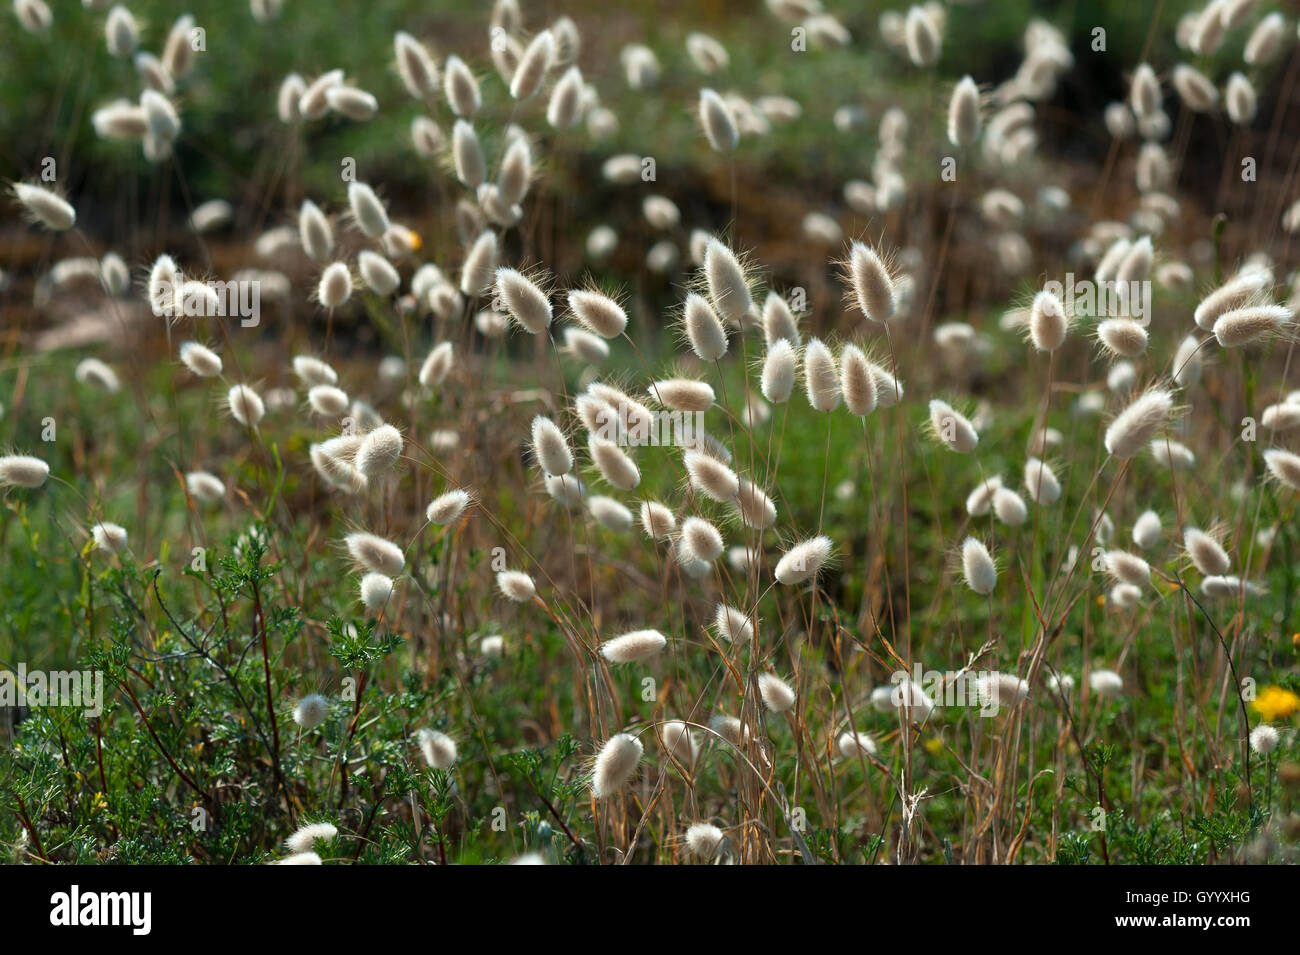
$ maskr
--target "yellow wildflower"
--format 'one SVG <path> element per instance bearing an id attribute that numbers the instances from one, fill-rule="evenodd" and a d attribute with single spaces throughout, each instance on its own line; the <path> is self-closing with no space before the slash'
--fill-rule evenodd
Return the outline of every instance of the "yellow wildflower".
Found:
<path id="1" fill-rule="evenodd" d="M 1269 686 L 1260 691 L 1258 695 L 1251 705 L 1262 717 L 1264 721 L 1271 722 L 1286 718 L 1300 710 L 1300 696 L 1293 692 L 1278 686 Z"/>

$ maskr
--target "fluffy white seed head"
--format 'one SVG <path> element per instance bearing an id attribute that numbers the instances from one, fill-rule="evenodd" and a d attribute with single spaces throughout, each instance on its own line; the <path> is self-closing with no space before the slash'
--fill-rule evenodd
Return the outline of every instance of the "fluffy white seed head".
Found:
<path id="1" fill-rule="evenodd" d="M 501 166 L 497 182 L 498 196 L 502 204 L 508 208 L 522 201 L 527 192 L 532 174 L 532 156 L 531 147 L 526 136 L 518 136 L 511 141 L 501 161 Z"/>
<path id="2" fill-rule="evenodd" d="M 608 358 L 610 353 L 608 345 L 598 336 L 579 328 L 567 327 L 564 331 L 564 350 L 591 364 L 598 364 Z"/>
<path id="3" fill-rule="evenodd" d="M 149 131 L 148 119 L 142 108 L 126 100 L 117 100 L 98 109 L 92 114 L 92 124 L 98 136 L 107 139 L 142 139 Z"/>
<path id="4" fill-rule="evenodd" d="M 728 341 L 725 327 L 706 299 L 697 293 L 689 293 L 684 304 L 683 325 L 686 336 L 694 353 L 703 361 L 716 361 L 726 354 L 728 347 Z"/>
<path id="5" fill-rule="evenodd" d="M 50 8 L 43 0 L 15 0 L 13 6 L 16 17 L 24 29 L 32 33 L 43 33 L 50 28 L 53 18 Z"/>
<path id="6" fill-rule="evenodd" d="M 1187 527 L 1184 531 L 1184 543 L 1185 553 L 1200 573 L 1209 576 L 1227 574 L 1231 566 L 1231 560 L 1227 552 L 1216 538 L 1201 530 L 1193 527 Z"/>
<path id="7" fill-rule="evenodd" d="M 318 206 L 310 200 L 304 200 L 299 215 L 299 233 L 303 248 L 311 258 L 319 262 L 324 261 L 328 258 L 334 247 L 333 232 L 328 220 Z"/>
<path id="8" fill-rule="evenodd" d="M 714 627 L 720 639 L 735 643 L 750 643 L 754 637 L 754 629 L 748 617 L 740 610 L 721 603 L 716 606 L 714 621 Z"/>
<path id="9" fill-rule="evenodd" d="M 970 493 L 967 497 L 965 505 L 968 514 L 973 517 L 984 516 L 990 512 L 995 494 L 1003 485 L 1002 477 L 994 475 L 980 482 Z"/>
<path id="10" fill-rule="evenodd" d="M 1172 73 L 1172 83 L 1182 102 L 1194 112 L 1210 112 L 1216 107 L 1219 97 L 1218 90 L 1206 76 L 1194 67 L 1183 63 L 1175 66 Z"/>
<path id="11" fill-rule="evenodd" d="M 329 365 L 323 361 L 314 357 L 306 355 L 299 355 L 294 357 L 292 364 L 294 373 L 302 383 L 310 387 L 318 385 L 337 385 L 338 377 L 337 372 Z"/>
<path id="12" fill-rule="evenodd" d="M 687 723 L 677 720 L 668 720 L 659 724 L 657 728 L 665 750 L 680 762 L 688 766 L 694 764 L 699 752 L 699 746 L 692 729 Z"/>
<path id="13" fill-rule="evenodd" d="M 172 143 L 180 133 L 181 123 L 179 115 L 172 101 L 166 96 L 152 89 L 147 89 L 142 92 L 140 99 L 140 106 L 144 113 L 151 134 L 163 143 Z"/>
<path id="14" fill-rule="evenodd" d="M 702 859 L 712 859 L 716 854 L 724 838 L 724 833 L 716 826 L 706 823 L 697 823 L 692 825 L 687 829 L 685 837 L 686 845 L 692 854 Z"/>
<path id="15" fill-rule="evenodd" d="M 1104 556 L 1106 572 L 1120 582 L 1139 587 L 1146 586 L 1150 581 L 1150 565 L 1142 558 L 1129 552 L 1120 550 L 1111 550 L 1106 552 Z"/>
<path id="16" fill-rule="evenodd" d="M 1135 544 L 1146 551 L 1155 547 L 1159 542 L 1163 533 L 1161 521 L 1157 513 L 1152 510 L 1147 510 L 1141 514 L 1134 524 L 1132 531 L 1132 537 Z"/>
<path id="17" fill-rule="evenodd" d="M 679 546 L 685 550 L 687 556 L 709 563 L 716 561 L 726 547 L 723 538 L 716 526 L 702 518 L 690 516 L 681 523 Z"/>
<path id="18" fill-rule="evenodd" d="M 458 117 L 472 116 L 481 107 L 481 96 L 478 83 L 472 72 L 460 57 L 451 54 L 444 63 L 444 91 L 448 102 Z"/>
<path id="19" fill-rule="evenodd" d="M 901 381 L 897 377 L 896 372 L 885 368 L 873 362 L 871 368 L 876 387 L 877 403 L 879 407 L 891 407 L 897 405 L 902 399 L 904 391 Z"/>
<path id="20" fill-rule="evenodd" d="M 459 520 L 472 501 L 470 494 L 462 489 L 453 489 L 434 499 L 428 506 L 426 510 L 426 517 L 432 523 L 439 525 L 449 525 Z"/>
<path id="21" fill-rule="evenodd" d="M 1294 316 L 1290 308 L 1282 305 L 1253 305 L 1226 311 L 1214 322 L 1213 332 L 1221 347 L 1239 347 L 1266 339 L 1282 333 L 1292 321 Z"/>
<path id="22" fill-rule="evenodd" d="M 800 343 L 797 323 L 788 303 L 778 293 L 770 292 L 765 301 L 762 314 L 762 323 L 766 347 L 770 348 L 777 340 L 784 339 L 792 346 L 797 347 Z"/>
<path id="23" fill-rule="evenodd" d="M 684 455 L 684 463 L 691 486 L 698 492 L 713 500 L 726 503 L 735 499 L 740 491 L 740 482 L 738 476 L 727 465 L 708 454 L 695 450 L 687 450 Z"/>
<path id="24" fill-rule="evenodd" d="M 173 24 L 165 41 L 161 61 L 168 74 L 177 79 L 184 77 L 196 62 L 197 54 L 193 40 L 193 32 L 197 24 L 193 16 L 186 14 L 178 18 Z"/>
<path id="25" fill-rule="evenodd" d="M 329 70 L 328 73 L 323 73 L 306 86 L 298 100 L 298 116 L 306 120 L 318 120 L 329 111 L 329 91 L 343 82 L 343 70 Z"/>
<path id="26" fill-rule="evenodd" d="M 1089 676 L 1089 686 L 1092 692 L 1103 699 L 1115 699 L 1123 693 L 1123 679 L 1119 674 L 1111 670 L 1104 669 L 1092 670 Z"/>
<path id="27" fill-rule="evenodd" d="M 1257 97 L 1254 87 L 1244 74 L 1235 72 L 1230 75 L 1224 91 L 1224 97 L 1226 110 L 1231 121 L 1239 125 L 1248 125 L 1254 121 L 1257 111 Z"/>
<path id="28" fill-rule="evenodd" d="M 442 151 L 446 144 L 445 134 L 439 126 L 431 119 L 425 116 L 416 116 L 411 122 L 411 139 L 417 153 L 421 158 L 430 159 L 437 157 Z"/>
<path id="29" fill-rule="evenodd" d="M 847 408 L 854 416 L 863 417 L 872 413 L 877 406 L 876 380 L 871 371 L 871 364 L 861 349 L 854 345 L 846 345 L 841 353 L 840 366 L 840 387 Z"/>
<path id="30" fill-rule="evenodd" d="M 226 491 L 225 484 L 216 475 L 203 471 L 188 472 L 185 477 L 187 492 L 197 500 L 210 503 L 219 501 L 223 499 Z"/>
<path id="31" fill-rule="evenodd" d="M 510 92 L 513 100 L 525 100 L 535 94 L 540 87 L 555 58 L 555 39 L 550 30 L 543 30 L 534 37 L 526 49 L 515 71 L 510 84 Z"/>
<path id="32" fill-rule="evenodd" d="M 547 475 L 543 483 L 548 493 L 554 499 L 568 509 L 575 510 L 581 506 L 584 499 L 585 490 L 581 481 L 572 473 L 562 475 Z"/>
<path id="33" fill-rule="evenodd" d="M 640 509 L 640 523 L 646 535 L 653 540 L 669 540 L 676 534 L 677 526 L 676 519 L 671 510 L 660 502 L 647 500 L 643 502 Z"/>
<path id="34" fill-rule="evenodd" d="M 838 407 L 841 398 L 839 377 L 834 359 L 828 347 L 818 339 L 812 337 L 804 348 L 804 375 L 806 391 L 810 406 L 819 411 L 829 412 Z"/>
<path id="35" fill-rule="evenodd" d="M 815 577 L 830 557 L 834 545 L 828 536 L 818 536 L 798 543 L 788 550 L 781 558 L 773 573 L 778 582 L 787 585 L 797 584 Z"/>
<path id="36" fill-rule="evenodd" d="M 112 368 L 102 361 L 95 358 L 85 358 L 77 365 L 74 371 L 74 377 L 79 383 L 90 385 L 109 393 L 116 393 L 120 388 L 120 382 L 119 378 Z"/>
<path id="37" fill-rule="evenodd" d="M 128 534 L 125 528 L 118 524 L 110 522 L 101 522 L 91 527 L 91 535 L 97 548 L 112 553 L 120 553 L 126 549 L 128 540 Z"/>
<path id="38" fill-rule="evenodd" d="M 775 404 L 784 403 L 790 399 L 796 380 L 797 368 L 794 348 L 789 340 L 782 338 L 771 343 L 764 360 L 761 377 L 761 391 L 766 399 Z"/>
<path id="39" fill-rule="evenodd" d="M 260 395 L 250 387 L 244 384 L 237 384 L 230 389 L 227 395 L 226 403 L 228 409 L 237 422 L 246 427 L 255 428 L 265 415 L 265 404 Z"/>
<path id="40" fill-rule="evenodd" d="M 617 664 L 643 661 L 654 656 L 664 649 L 667 643 L 666 637 L 657 630 L 649 629 L 630 632 L 604 642 L 600 647 L 600 652 L 609 662 Z"/>
<path id="41" fill-rule="evenodd" d="M 1027 460 L 1024 471 L 1025 486 L 1029 495 L 1038 505 L 1050 505 L 1059 500 L 1062 492 L 1061 486 L 1055 474 L 1047 464 L 1035 457 L 1031 457 Z"/>
<path id="42" fill-rule="evenodd" d="M 521 327 L 531 334 L 540 334 L 548 328 L 552 319 L 552 307 L 546 293 L 533 281 L 516 270 L 508 268 L 499 268 L 496 273 L 496 291 L 507 311 Z"/>
<path id="43" fill-rule="evenodd" d="M 604 479 L 615 488 L 626 491 L 631 490 L 639 484 L 641 477 L 640 470 L 630 456 L 613 441 L 593 435 L 589 440 L 588 445 L 592 461 Z"/>
<path id="44" fill-rule="evenodd" d="M 779 713 L 787 712 L 793 708 L 796 702 L 796 694 L 793 688 L 774 674 L 764 673 L 758 676 L 757 681 L 760 694 L 764 704 L 769 710 Z"/>
<path id="45" fill-rule="evenodd" d="M 952 450 L 958 453 L 970 453 L 976 448 L 979 442 L 978 434 L 971 421 L 942 400 L 935 399 L 930 401 L 929 406 L 931 427 L 935 436 Z"/>
<path id="46" fill-rule="evenodd" d="M 367 121 L 377 114 L 379 107 L 378 101 L 375 96 L 367 91 L 348 85 L 340 84 L 329 87 L 325 93 L 326 102 L 332 111 L 353 121 Z"/>
<path id="47" fill-rule="evenodd" d="M 710 238 L 705 248 L 703 268 L 710 299 L 718 314 L 728 321 L 740 324 L 745 315 L 754 307 L 745 271 L 735 253 L 718 239 Z"/>
<path id="48" fill-rule="evenodd" d="M 586 503 L 587 509 L 593 518 L 603 527 L 616 533 L 623 533 L 630 529 L 634 521 L 634 517 L 629 509 L 613 498 L 601 495 L 594 495 L 587 498 Z"/>
<path id="49" fill-rule="evenodd" d="M 479 296 L 492 286 L 497 272 L 499 248 L 496 232 L 485 230 L 479 234 L 471 246 L 462 267 L 460 282 L 460 292 L 465 295 Z"/>
<path id="50" fill-rule="evenodd" d="M 1129 103 L 1135 115 L 1140 118 L 1153 116 L 1159 112 L 1161 107 L 1161 96 L 1159 82 L 1154 70 L 1149 64 L 1143 63 L 1135 69 L 1130 82 L 1130 92 Z"/>
<path id="51" fill-rule="evenodd" d="M 1260 723 L 1249 734 L 1250 747 L 1256 752 L 1262 755 L 1268 755 L 1275 750 L 1280 740 L 1280 734 L 1276 728 L 1266 723 Z"/>
<path id="52" fill-rule="evenodd" d="M 297 830 L 286 839 L 286 846 L 291 853 L 298 854 L 308 853 L 317 840 L 329 840 L 335 838 L 338 832 L 337 828 L 333 824 L 320 822 L 304 825 Z"/>
<path id="53" fill-rule="evenodd" d="M 863 243 L 855 241 L 851 246 L 849 272 L 856 303 L 867 319 L 880 323 L 888 322 L 895 314 L 897 307 L 896 286 L 888 268 L 879 254 Z"/>
<path id="54" fill-rule="evenodd" d="M 384 424 L 366 433 L 356 453 L 355 467 L 368 478 L 375 478 L 393 470 L 400 460 L 404 445 L 403 438 L 397 428 L 391 425 Z"/>
<path id="55" fill-rule="evenodd" d="M 1037 293 L 1031 307 L 1028 325 L 1031 341 L 1039 351 L 1053 352 L 1063 344 L 1068 332 L 1069 322 L 1064 306 L 1058 296 L 1046 289 Z"/>
<path id="56" fill-rule="evenodd" d="M 573 290 L 568 293 L 568 305 L 575 319 L 587 330 L 606 339 L 616 338 L 624 332 L 627 324 L 627 315 L 623 308 L 613 299 L 599 292 L 588 290 Z"/>
<path id="57" fill-rule="evenodd" d="M 456 121 L 453 127 L 452 144 L 452 157 L 458 180 L 469 189 L 476 189 L 485 182 L 487 174 L 486 161 L 481 143 L 473 127 L 467 120 L 461 119 Z"/>
<path id="58" fill-rule="evenodd" d="M 974 144 L 980 133 L 981 125 L 979 89 L 971 76 L 967 75 L 960 80 L 954 89 L 950 102 L 948 116 L 948 137 L 951 144 L 958 147 L 968 147 Z"/>
<path id="59" fill-rule="evenodd" d="M 13 185 L 13 193 L 28 215 L 35 221 L 54 231 L 66 231 L 76 224 L 76 213 L 74 207 L 51 190 L 40 186 L 18 182 Z"/>
<path id="60" fill-rule="evenodd" d="M 1161 437 L 1153 440 L 1149 446 L 1152 457 L 1163 466 L 1171 470 L 1188 470 L 1195 465 L 1195 454 L 1185 445 L 1176 441 Z"/>
<path id="61" fill-rule="evenodd" d="M 1300 455 L 1280 449 L 1273 448 L 1264 451 L 1263 455 L 1270 478 L 1293 490 L 1300 490 Z"/>
<path id="62" fill-rule="evenodd" d="M 877 755 L 877 745 L 871 737 L 861 732 L 846 731 L 837 738 L 836 746 L 843 758 L 856 760 Z"/>
<path id="63" fill-rule="evenodd" d="M 521 571 L 508 570 L 497 573 L 497 584 L 501 593 L 509 599 L 518 603 L 526 603 L 534 599 L 536 591 L 533 579 L 527 574 Z"/>
<path id="64" fill-rule="evenodd" d="M 27 455 L 12 454 L 0 456 L 0 487 L 16 486 L 31 489 L 43 486 L 50 473 L 49 465 L 41 459 Z"/>
<path id="65" fill-rule="evenodd" d="M 996 566 L 986 546 L 974 537 L 967 537 L 963 543 L 961 554 L 963 576 L 969 588 L 982 596 L 990 594 L 996 585 L 997 577 Z"/>
<path id="66" fill-rule="evenodd" d="M 743 524 L 748 527 L 759 529 L 765 529 L 775 523 L 777 514 L 775 505 L 767 493 L 747 479 L 741 478 L 739 482 L 739 490 L 734 503 Z"/>
<path id="67" fill-rule="evenodd" d="M 373 534 L 365 532 L 354 532 L 344 537 L 344 543 L 353 561 L 360 567 L 368 571 L 383 574 L 389 577 L 395 577 L 402 573 L 405 565 L 405 559 L 401 548 L 392 542 Z"/>
<path id="68" fill-rule="evenodd" d="M 584 85 L 583 77 L 578 66 L 574 65 L 568 68 L 554 87 L 547 109 L 547 121 L 556 130 L 567 130 L 576 125 L 582 117 L 582 108 Z"/>
<path id="69" fill-rule="evenodd" d="M 329 707 L 329 701 L 323 696 L 319 694 L 309 694 L 298 701 L 293 711 L 294 722 L 304 729 L 311 730 L 321 725 L 328 715 Z"/>
<path id="70" fill-rule="evenodd" d="M 1012 708 L 1017 706 L 1028 697 L 1029 687 L 1026 681 L 1008 673 L 993 673 L 979 677 L 976 682 L 978 696 L 982 706 L 996 706 L 1000 708 Z"/>
<path id="71" fill-rule="evenodd" d="M 999 521 L 1010 526 L 1021 526 L 1028 520 L 1028 512 L 1026 504 L 1019 494 L 1010 488 L 1005 486 L 999 488 L 994 492 L 992 500 L 992 511 Z"/>
<path id="72" fill-rule="evenodd" d="M 1200 382 L 1203 368 L 1203 359 L 1200 353 L 1200 343 L 1195 335 L 1188 335 L 1181 342 L 1175 354 L 1172 364 L 1172 377 L 1174 382 L 1182 388 L 1189 388 Z"/>
<path id="73" fill-rule="evenodd" d="M 643 747 L 639 740 L 629 734 L 621 733 L 612 737 L 604 744 L 596 758 L 592 781 L 592 793 L 595 798 L 602 799 L 614 795 L 627 784 L 635 773 L 643 753 Z"/>
<path id="74" fill-rule="evenodd" d="M 439 77 L 437 67 L 433 57 L 422 43 L 409 33 L 398 31 L 394 37 L 395 58 L 399 76 L 409 95 L 418 100 L 429 100 L 436 96 L 439 88 Z"/>
<path id="75" fill-rule="evenodd" d="M 1099 341 L 1106 350 L 1113 355 L 1124 358 L 1132 358 L 1142 355 L 1147 350 L 1148 336 L 1145 328 L 1137 322 L 1126 318 L 1115 318 L 1102 321 L 1097 327 L 1097 336 Z"/>
<path id="76" fill-rule="evenodd" d="M 360 598 L 365 608 L 373 613 L 378 613 L 386 607 L 392 595 L 394 583 L 390 577 L 379 573 L 371 572 L 364 575 L 359 583 Z"/>
<path id="77" fill-rule="evenodd" d="M 565 474 L 572 470 L 573 462 L 572 452 L 562 431 L 552 420 L 544 416 L 538 416 L 533 419 L 531 429 L 533 453 L 539 464 L 546 473 L 554 475 Z"/>
<path id="78" fill-rule="evenodd" d="M 348 199 L 351 213 L 358 226 L 367 237 L 375 239 L 381 238 L 388 230 L 390 226 L 389 218 L 384 206 L 372 188 L 365 183 L 353 182 L 348 186 Z"/>
<path id="79" fill-rule="evenodd" d="M 386 258 L 370 250 L 362 250 L 358 257 L 358 268 L 368 288 L 381 296 L 388 296 L 397 290 L 401 281 L 398 271 Z"/>
<path id="80" fill-rule="evenodd" d="M 1241 273 L 1210 293 L 1199 303 L 1194 311 L 1194 319 L 1198 327 L 1207 331 L 1212 330 L 1220 317 L 1226 313 L 1247 305 L 1273 283 L 1273 275 L 1268 269 L 1251 269 Z"/>
<path id="81" fill-rule="evenodd" d="M 1116 418 L 1107 429 L 1104 442 L 1107 452 L 1121 459 L 1131 458 L 1146 446 L 1171 415 L 1174 406 L 1172 393 L 1159 387 L 1153 387 L 1131 402 Z"/>
<path id="82" fill-rule="evenodd" d="M 455 741 L 445 733 L 425 728 L 417 732 L 416 741 L 428 766 L 434 769 L 445 771 L 454 766 L 458 758 L 458 750 Z"/>
<path id="83" fill-rule="evenodd" d="M 332 309 L 340 307 L 346 303 L 351 296 L 353 288 L 352 276 L 346 264 L 342 262 L 333 262 L 323 270 L 318 286 L 317 295 L 322 306 Z"/>
<path id="84" fill-rule="evenodd" d="M 1246 64 L 1252 66 L 1264 65 L 1274 59 L 1286 41 L 1287 30 L 1285 18 L 1279 12 L 1273 12 L 1262 18 L 1248 39 L 1243 52 L 1243 59 Z"/>
<path id="85" fill-rule="evenodd" d="M 119 4 L 111 8 L 105 22 L 105 36 L 107 47 L 111 55 L 121 58 L 129 56 L 135 51 L 139 36 L 139 28 L 134 18 L 126 8 Z"/>
<path id="86" fill-rule="evenodd" d="M 690 412 L 703 412 L 712 407 L 715 397 L 713 390 L 707 383 L 690 379 L 677 378 L 661 380 L 654 383 L 648 391 L 650 397 L 671 410 Z"/>
<path id="87" fill-rule="evenodd" d="M 908 10 L 904 24 L 904 38 L 906 52 L 913 65 L 920 67 L 929 67 L 936 63 L 940 54 L 942 39 L 941 30 L 927 6 L 915 5 Z"/>
<path id="88" fill-rule="evenodd" d="M 735 150 L 739 139 L 738 129 L 733 113 L 725 101 L 713 89 L 705 88 L 700 91 L 699 108 L 699 119 L 710 146 L 716 152 L 729 153 Z"/>

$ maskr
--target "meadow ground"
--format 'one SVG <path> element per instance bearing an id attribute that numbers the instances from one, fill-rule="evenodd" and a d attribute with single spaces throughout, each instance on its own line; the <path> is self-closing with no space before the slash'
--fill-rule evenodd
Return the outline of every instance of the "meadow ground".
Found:
<path id="1" fill-rule="evenodd" d="M 1086 864 L 1295 862 L 1300 834 L 1300 618 L 1297 614 L 1300 387 L 1293 364 L 1300 195 L 1300 47 L 1294 15 L 1267 2 L 842 4 L 795 0 L 743 3 L 366 3 L 351 13 L 297 1 L 107 4 L 16 0 L 0 41 L 0 171 L 12 182 L 0 233 L 0 857 L 11 863 Z"/>

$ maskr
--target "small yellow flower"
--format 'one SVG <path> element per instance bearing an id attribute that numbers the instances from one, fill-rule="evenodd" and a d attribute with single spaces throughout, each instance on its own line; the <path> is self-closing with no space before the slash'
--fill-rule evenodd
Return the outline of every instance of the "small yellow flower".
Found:
<path id="1" fill-rule="evenodd" d="M 413 230 L 409 230 L 408 234 L 412 252 L 420 249 L 422 245 L 422 240 L 419 234 Z"/>
<path id="2" fill-rule="evenodd" d="M 1272 722 L 1286 718 L 1300 710 L 1300 696 L 1293 692 L 1278 686 L 1268 686 L 1261 691 L 1251 705 L 1262 717 L 1265 722 Z"/>
<path id="3" fill-rule="evenodd" d="M 943 749 L 943 743 L 941 738 L 936 736 L 927 740 L 924 745 L 927 751 L 932 755 L 937 755 L 941 753 Z"/>
<path id="4" fill-rule="evenodd" d="M 105 810 L 108 808 L 108 804 L 103 794 L 104 793 L 97 792 L 93 798 L 91 808 L 93 812 L 100 812 Z"/>

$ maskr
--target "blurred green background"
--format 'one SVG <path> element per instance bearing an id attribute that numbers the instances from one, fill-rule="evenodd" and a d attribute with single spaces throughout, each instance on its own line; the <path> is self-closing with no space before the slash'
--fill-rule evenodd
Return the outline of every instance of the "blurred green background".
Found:
<path id="1" fill-rule="evenodd" d="M 751 97 L 767 94 L 791 95 L 805 107 L 802 119 L 747 144 L 739 160 L 784 175 L 836 184 L 867 171 L 874 148 L 874 122 L 889 104 L 941 124 L 942 110 L 923 111 L 937 91 L 930 71 L 914 70 L 885 48 L 876 23 L 883 9 L 906 9 L 907 3 L 827 5 L 855 38 L 849 48 L 791 53 L 790 28 L 758 2 L 627 0 L 553 3 L 522 1 L 525 29 L 531 33 L 568 14 L 582 30 L 581 68 L 622 122 L 619 132 L 600 152 L 631 150 L 688 158 L 704 148 L 690 108 L 698 87 L 707 83 Z M 396 190 L 426 188 L 430 177 L 409 146 L 409 120 L 423 108 L 406 95 L 392 67 L 392 34 L 403 28 L 429 43 L 439 60 L 457 52 L 483 77 L 485 131 L 490 149 L 511 109 L 488 55 L 489 2 L 405 0 L 285 1 L 277 21 L 259 25 L 243 0 L 136 0 L 127 6 L 143 25 L 141 48 L 158 54 L 174 19 L 189 12 L 206 31 L 207 51 L 178 92 L 184 127 L 178 154 L 188 185 L 200 196 L 260 203 L 271 164 L 288 148 L 290 134 L 275 118 L 275 91 L 291 70 L 309 77 L 336 67 L 379 98 L 381 113 L 369 123 L 354 123 L 331 116 L 305 129 L 303 185 L 336 180 L 338 156 L 356 156 L 366 177 Z M 137 98 L 142 87 L 131 60 L 111 57 L 102 36 L 106 12 L 86 11 L 78 0 L 51 0 L 55 26 L 44 36 L 20 30 L 10 11 L 0 38 L 0 174 L 11 180 L 32 175 L 45 155 L 60 160 L 60 184 L 86 202 L 112 203 L 127 179 L 153 175 L 136 143 L 97 140 L 89 119 L 94 109 L 118 97 Z M 1058 96 L 1060 110 L 1044 109 L 1048 137 L 1056 113 L 1060 140 L 1076 150 L 1105 151 L 1099 113 L 1107 101 L 1121 95 L 1126 73 L 1139 59 L 1157 8 L 1160 12 L 1150 60 L 1171 61 L 1173 25 L 1189 3 L 1142 4 L 1121 0 L 1034 3 L 1025 0 L 953 4 L 938 76 L 970 74 L 987 87 L 1010 76 L 1023 56 L 1022 34 L 1029 17 L 1037 15 L 1064 30 L 1079 62 Z M 646 96 L 627 89 L 617 53 L 628 42 L 645 42 L 663 62 L 662 96 Z M 682 40 L 690 29 L 705 31 L 725 43 L 732 60 L 724 73 L 705 79 L 689 65 Z M 851 135 L 835 134 L 831 121 L 836 107 L 864 105 L 873 122 Z M 1107 30 L 1107 54 L 1102 57 L 1084 55 L 1095 25 Z M 120 218 L 121 209 L 82 208 L 91 219 Z M 1078 135 L 1075 105 L 1096 121 Z M 444 103 L 432 112 L 441 126 L 449 122 Z M 1237 57 L 1230 42 L 1218 56 Z"/>

